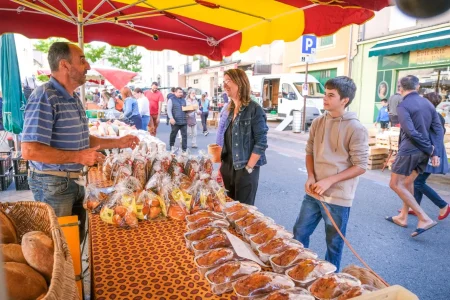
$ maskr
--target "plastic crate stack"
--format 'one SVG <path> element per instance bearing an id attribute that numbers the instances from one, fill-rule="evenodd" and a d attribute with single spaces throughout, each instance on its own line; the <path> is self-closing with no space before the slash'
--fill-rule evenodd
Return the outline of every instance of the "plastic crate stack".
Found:
<path id="1" fill-rule="evenodd" d="M 0 152 L 0 191 L 4 191 L 8 189 L 12 182 L 13 178 L 12 162 L 11 157 L 11 152 Z"/>
<path id="2" fill-rule="evenodd" d="M 14 171 L 14 178 L 16 189 L 17 190 L 28 190 L 30 189 L 28 183 L 27 177 L 28 175 L 29 165 L 28 160 L 23 159 L 20 151 L 16 151 L 18 152 L 12 152 L 11 158 L 13 163 Z"/>

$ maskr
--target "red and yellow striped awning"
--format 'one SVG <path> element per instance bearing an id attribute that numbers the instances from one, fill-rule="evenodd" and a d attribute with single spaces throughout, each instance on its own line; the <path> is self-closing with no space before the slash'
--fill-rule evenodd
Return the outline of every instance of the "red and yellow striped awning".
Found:
<path id="1" fill-rule="evenodd" d="M 135 45 L 142 46 L 150 50 L 171 49 L 187 55 L 201 54 L 215 60 L 220 60 L 238 50 L 244 52 L 251 47 L 270 43 L 276 40 L 293 41 L 305 34 L 313 34 L 319 36 L 329 35 L 350 24 L 362 24 L 374 16 L 374 12 L 389 5 L 389 0 L 225 0 L 47 0 L 2 0 L 0 4 L 0 34 L 10 32 L 19 33 L 31 38 L 42 39 L 50 37 L 63 37 L 73 41 L 81 39 L 85 42 L 102 41 L 114 46 L 126 46 Z"/>

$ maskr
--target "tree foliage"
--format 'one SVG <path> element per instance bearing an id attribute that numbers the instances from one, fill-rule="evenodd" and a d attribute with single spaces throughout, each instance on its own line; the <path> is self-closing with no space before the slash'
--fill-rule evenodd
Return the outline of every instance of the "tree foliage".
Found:
<path id="1" fill-rule="evenodd" d="M 107 58 L 110 63 L 117 68 L 124 69 L 136 72 L 140 72 L 142 69 L 140 62 L 142 55 L 137 52 L 137 46 L 131 46 L 127 48 L 116 47 L 112 47 L 109 52 Z"/>
<path id="2" fill-rule="evenodd" d="M 56 42 L 67 42 L 69 41 L 63 38 L 49 38 L 45 40 L 37 40 L 33 45 L 35 50 L 45 53 L 48 53 L 51 45 Z"/>
<path id="3" fill-rule="evenodd" d="M 89 63 L 94 63 L 106 57 L 106 46 L 95 47 L 90 44 L 86 44 L 84 50 L 85 56 Z"/>

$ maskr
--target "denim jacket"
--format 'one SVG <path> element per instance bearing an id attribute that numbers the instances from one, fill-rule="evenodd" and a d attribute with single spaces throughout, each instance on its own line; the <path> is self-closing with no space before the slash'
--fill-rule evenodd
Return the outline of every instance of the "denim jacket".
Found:
<path id="1" fill-rule="evenodd" d="M 266 123 L 266 115 L 262 108 L 258 103 L 251 101 L 248 106 L 242 106 L 233 124 L 232 133 L 232 142 L 233 148 L 231 151 L 233 159 L 233 163 L 235 170 L 237 170 L 245 168 L 252 153 L 257 154 L 261 156 L 256 165 L 257 166 L 264 166 L 267 162 L 265 152 L 268 146 L 267 143 L 267 133 L 269 129 Z M 233 113 L 230 113 L 225 124 L 225 132 L 232 121 Z"/>

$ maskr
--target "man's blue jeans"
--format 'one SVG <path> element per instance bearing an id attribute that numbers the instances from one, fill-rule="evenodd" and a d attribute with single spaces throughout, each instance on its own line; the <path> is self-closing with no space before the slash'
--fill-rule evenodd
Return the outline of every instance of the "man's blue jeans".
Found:
<path id="1" fill-rule="evenodd" d="M 301 242 L 305 247 L 309 247 L 310 237 L 314 231 L 321 219 L 324 219 L 325 226 L 327 250 L 325 259 L 336 266 L 339 272 L 344 242 L 343 240 L 339 235 L 326 214 L 324 209 L 320 201 L 308 195 L 305 195 L 300 212 L 298 216 L 293 230 L 295 239 Z M 344 236 L 346 233 L 346 227 L 348 222 L 350 211 L 350 207 L 346 207 L 325 203 L 324 203 L 330 212 L 335 222 Z"/>
<path id="2" fill-rule="evenodd" d="M 414 196 L 418 204 L 420 205 L 424 194 L 437 206 L 441 209 L 446 207 L 449 204 L 441 198 L 431 187 L 426 184 L 426 181 L 431 174 L 431 173 L 424 172 L 424 173 L 418 175 L 414 182 Z"/>
<path id="3" fill-rule="evenodd" d="M 61 177 L 44 174 L 39 174 L 32 172 L 28 178 L 29 185 L 36 201 L 47 203 L 53 208 L 57 217 L 77 215 L 80 222 L 80 242 L 82 242 L 85 234 L 86 211 L 83 207 L 83 204 L 85 192 L 84 188 L 76 183 L 75 180 L 65 177 Z"/>

